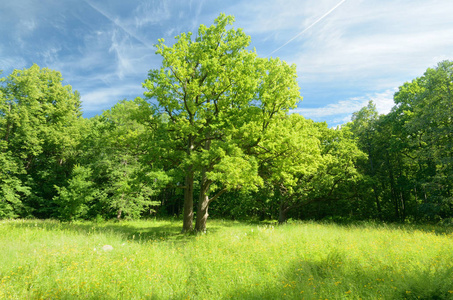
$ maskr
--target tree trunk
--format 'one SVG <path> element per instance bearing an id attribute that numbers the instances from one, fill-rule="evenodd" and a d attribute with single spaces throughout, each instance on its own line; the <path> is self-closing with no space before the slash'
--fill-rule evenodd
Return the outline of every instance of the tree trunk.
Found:
<path id="1" fill-rule="evenodd" d="M 197 214 L 195 227 L 195 231 L 205 233 L 206 231 L 206 225 L 208 217 L 208 207 L 210 202 L 208 193 L 211 182 L 208 180 L 206 174 L 208 168 L 204 167 L 201 176 L 200 193 L 197 210 Z M 204 150 L 209 151 L 211 146 L 210 133 L 206 133 L 206 140 L 204 146 Z M 209 99 L 208 102 L 209 104 Z"/>
<path id="2" fill-rule="evenodd" d="M 395 215 L 395 220 L 399 220 L 400 221 L 399 203 L 397 193 L 395 181 L 393 172 L 392 167 L 390 164 L 390 161 L 388 151 L 386 153 L 386 163 L 388 170 L 389 174 L 389 178 L 391 190 L 391 196 L 394 203 Z"/>
<path id="3" fill-rule="evenodd" d="M 288 204 L 286 204 L 284 200 L 281 200 L 281 202 L 279 208 L 279 214 L 278 223 L 281 224 L 286 223 L 287 220 Z"/>
<path id="4" fill-rule="evenodd" d="M 183 223 L 182 233 L 193 231 L 192 223 L 193 225 L 193 194 L 194 178 L 194 174 L 192 170 L 192 168 L 189 168 L 186 174 L 185 182 L 184 197 Z"/>
<path id="5" fill-rule="evenodd" d="M 209 215 L 208 212 L 209 202 L 209 198 L 207 194 L 205 193 L 200 193 L 200 197 L 197 210 L 197 215 L 195 229 L 198 232 L 206 233 L 206 228 L 207 220 Z"/>
<path id="6" fill-rule="evenodd" d="M 401 192 L 400 191 L 401 201 L 401 219 L 403 222 L 406 218 L 406 212 L 405 205 L 406 207 L 405 193 Z"/>
<path id="7" fill-rule="evenodd" d="M 376 203 L 377 207 L 378 217 L 380 221 L 383 221 L 382 212 L 381 204 L 379 198 L 378 192 L 377 191 L 377 187 L 375 183 L 373 183 L 373 187 L 375 198 Z"/>
<path id="8" fill-rule="evenodd" d="M 286 216 L 287 211 L 284 209 L 280 208 L 279 212 L 279 216 L 278 223 L 281 224 L 282 224 L 286 223 L 287 219 L 287 214 Z"/>
<path id="9" fill-rule="evenodd" d="M 117 221 L 120 221 L 121 220 L 122 212 L 122 208 L 119 208 L 117 214 Z M 119 205 L 123 206 L 124 204 L 124 191 L 121 195 L 120 203 L 122 203 Z"/>
<path id="10" fill-rule="evenodd" d="M 193 164 L 187 167 L 185 175 L 184 203 L 183 218 L 183 224 L 182 233 L 189 232 L 193 231 L 193 201 L 194 179 L 194 175 Z M 191 157 L 194 148 L 193 139 L 193 135 L 188 136 L 186 153 L 188 157 Z"/>
<path id="11" fill-rule="evenodd" d="M 371 174 L 373 178 L 373 183 L 372 185 L 374 193 L 377 209 L 378 214 L 378 218 L 382 221 L 383 220 L 382 213 L 381 204 L 380 202 L 376 184 L 375 184 L 374 180 L 375 174 L 376 176 L 373 164 L 373 161 L 371 153 L 371 145 L 369 145 L 368 148 L 368 153 L 371 171 Z"/>
<path id="12" fill-rule="evenodd" d="M 208 213 L 209 199 L 208 191 L 210 186 L 210 182 L 207 180 L 206 175 L 206 171 L 204 170 L 203 169 L 202 176 L 200 194 L 199 200 L 198 202 L 196 222 L 195 229 L 197 232 L 201 232 L 205 233 L 206 231 L 206 225 L 208 217 Z"/>

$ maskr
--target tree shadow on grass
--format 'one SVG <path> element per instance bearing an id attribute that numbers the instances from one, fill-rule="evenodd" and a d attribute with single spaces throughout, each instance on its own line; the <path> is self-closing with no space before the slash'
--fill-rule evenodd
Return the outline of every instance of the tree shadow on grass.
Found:
<path id="1" fill-rule="evenodd" d="M 165 220 L 122 221 L 120 222 L 113 222 L 109 221 L 100 223 L 90 222 L 62 222 L 55 220 L 18 220 L 10 223 L 9 225 L 19 228 L 27 228 L 33 230 L 68 231 L 88 235 L 98 234 L 115 235 L 130 242 L 146 242 L 150 241 L 157 242 L 186 242 L 193 239 L 197 234 L 192 232 L 190 233 L 181 233 L 181 221 Z M 213 226 L 208 229 L 208 233 L 213 233 L 219 230 L 223 226 Z"/>
<path id="2" fill-rule="evenodd" d="M 345 228 L 349 229 L 351 228 L 366 229 L 379 229 L 400 230 L 408 232 L 416 232 L 431 233 L 437 235 L 449 235 L 453 234 L 453 226 L 449 222 L 445 225 L 439 224 L 419 224 L 415 223 L 411 224 L 405 223 L 399 223 L 395 222 L 391 223 L 373 220 L 366 221 L 345 221 L 339 222 L 331 220 L 321 220 L 319 221 L 294 221 L 295 224 L 313 224 L 326 225 L 337 226 L 341 228 Z"/>
<path id="3" fill-rule="evenodd" d="M 238 299 L 374 299 L 453 299 L 453 289 L 451 285 L 453 278 L 453 268 L 441 267 L 435 269 L 429 268 L 425 271 L 411 272 L 396 271 L 390 267 L 381 265 L 376 266 L 364 265 L 358 261 L 353 261 L 344 254 L 333 250 L 323 259 L 319 261 L 307 259 L 296 260 L 289 263 L 286 270 L 270 284 L 263 286 L 258 283 L 246 286 L 240 284 L 225 298 Z"/>

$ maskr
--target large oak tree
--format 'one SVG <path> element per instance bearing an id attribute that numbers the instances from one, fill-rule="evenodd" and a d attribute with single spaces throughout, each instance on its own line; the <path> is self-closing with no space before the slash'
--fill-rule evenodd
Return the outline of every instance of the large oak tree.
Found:
<path id="1" fill-rule="evenodd" d="M 195 182 L 199 195 L 195 230 L 205 232 L 209 204 L 223 193 L 229 190 L 241 188 L 255 188 L 263 181 L 258 174 L 258 164 L 253 154 L 253 149 L 260 146 L 265 132 L 276 117 L 285 113 L 301 99 L 297 82 L 295 66 L 290 66 L 278 59 L 259 58 L 254 51 L 249 50 L 250 38 L 240 29 L 228 28 L 234 21 L 234 17 L 221 14 L 209 28 L 201 24 L 195 39 L 190 32 L 176 36 L 176 41 L 171 47 L 166 45 L 163 39 L 159 40 L 156 53 L 162 56 L 162 68 L 149 71 L 149 76 L 144 85 L 148 99 L 157 102 L 157 112 L 169 117 L 160 125 L 161 138 L 156 140 L 152 147 L 158 150 L 160 159 L 171 162 L 184 175 L 184 214 L 183 231 L 191 231 L 193 219 L 193 198 Z"/>

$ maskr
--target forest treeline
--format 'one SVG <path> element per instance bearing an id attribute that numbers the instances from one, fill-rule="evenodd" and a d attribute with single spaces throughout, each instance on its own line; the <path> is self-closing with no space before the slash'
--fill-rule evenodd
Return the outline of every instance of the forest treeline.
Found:
<path id="1" fill-rule="evenodd" d="M 394 222 L 450 222 L 453 216 L 453 123 L 453 61 L 443 61 L 420 77 L 401 86 L 394 96 L 395 105 L 389 114 L 379 115 L 373 102 L 353 114 L 352 121 L 336 129 L 289 112 L 301 99 L 296 78 L 296 69 L 277 58 L 261 58 L 248 48 L 251 39 L 240 29 L 230 28 L 234 17 L 220 15 L 210 27 L 201 25 L 195 38 L 189 33 L 179 35 L 171 47 L 159 40 L 156 53 L 162 57 L 162 68 L 151 71 L 143 84 L 145 97 L 119 101 L 115 106 L 92 118 L 82 117 L 80 94 L 65 84 L 59 72 L 36 66 L 14 71 L 0 81 L 0 218 L 55 218 L 63 220 L 90 219 L 132 219 L 158 215 L 183 217 L 183 231 L 205 231 L 208 214 L 217 217 L 239 219 L 277 219 L 282 223 L 288 219 L 375 220 Z"/>

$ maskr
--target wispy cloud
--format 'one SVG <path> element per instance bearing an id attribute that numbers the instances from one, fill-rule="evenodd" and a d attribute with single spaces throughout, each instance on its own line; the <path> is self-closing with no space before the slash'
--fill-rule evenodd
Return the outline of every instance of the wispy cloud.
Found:
<path id="1" fill-rule="evenodd" d="M 187 31 L 195 32 L 200 24 L 210 25 L 221 12 L 234 15 L 236 19 L 234 27 L 241 28 L 252 37 L 251 47 L 255 47 L 259 57 L 272 53 L 289 63 L 297 65 L 301 92 L 305 99 L 297 112 L 319 121 L 328 121 L 329 125 L 343 122 L 373 98 L 380 113 L 388 111 L 393 104 L 391 96 L 398 86 L 422 74 L 429 67 L 444 59 L 452 59 L 453 47 L 453 1 L 443 0 L 418 1 L 406 0 L 391 1 L 341 0 L 259 0 L 239 1 L 170 0 L 125 1 L 121 0 L 47 1 L 14 0 L 4 2 L 0 11 L 1 26 L 0 67 L 7 74 L 14 68 L 24 68 L 34 63 L 61 71 L 66 81 L 81 92 L 85 111 L 94 111 L 107 108 L 117 100 L 142 94 L 140 83 L 145 79 L 148 70 L 160 67 L 162 59 L 155 54 L 153 44 L 163 37 L 168 45 L 172 45 L 174 36 Z"/>
<path id="2" fill-rule="evenodd" d="M 368 87 L 374 84 L 375 80 L 393 82 L 408 80 L 436 62 L 437 57 L 451 57 L 453 40 L 447 36 L 453 36 L 453 19 L 451 15 L 453 8 L 453 1 L 438 0 L 413 2 L 408 0 L 396 1 L 369 1 L 357 0 L 341 2 L 337 0 L 302 1 L 273 1 L 260 6 L 256 0 L 238 4 L 235 10 L 239 12 L 237 18 L 238 22 L 252 37 L 253 46 L 259 45 L 258 52 L 263 53 L 262 49 L 276 44 L 283 45 L 292 40 L 290 47 L 279 48 L 278 56 L 290 63 L 296 63 L 305 83 L 315 84 L 320 81 L 327 82 L 338 80 L 350 81 L 359 78 L 366 79 Z M 341 3 L 340 7 L 319 22 L 321 12 L 328 12 Z M 378 89 L 393 87 L 381 85 Z"/>
<path id="3" fill-rule="evenodd" d="M 310 4 L 305 1 L 295 0 L 283 0 L 271 1 L 263 5 L 262 1 L 256 0 L 238 2 L 230 8 L 229 12 L 235 15 L 238 26 L 243 27 L 248 34 L 262 38 L 267 38 L 272 35 L 277 41 L 280 37 L 280 42 L 285 42 L 290 36 L 299 31 L 304 29 L 309 24 L 305 20 L 309 17 L 309 13 L 306 8 L 310 7 Z"/>
<path id="4" fill-rule="evenodd" d="M 359 111 L 362 108 L 371 100 L 375 103 L 377 109 L 380 114 L 388 114 L 394 105 L 393 98 L 396 89 L 391 89 L 385 91 L 364 96 L 355 97 L 343 100 L 340 100 L 322 107 L 312 108 L 297 108 L 291 111 L 291 113 L 297 113 L 302 115 L 307 118 L 317 121 L 321 121 L 329 119 L 329 125 L 334 126 L 347 122 L 351 120 L 352 113 Z"/>
<path id="5" fill-rule="evenodd" d="M 121 32 L 114 30 L 112 37 L 112 42 L 111 46 L 109 50 L 110 52 L 114 52 L 116 54 L 117 62 L 117 69 L 116 73 L 119 78 L 123 79 L 125 75 L 126 75 L 134 70 L 134 65 L 131 60 L 128 54 L 127 55 L 127 50 L 131 50 L 129 39 L 121 36 Z"/>
<path id="6" fill-rule="evenodd" d="M 414 78 L 422 75 L 425 70 L 443 59 L 452 59 L 453 45 L 453 20 L 450 13 L 453 9 L 453 1 L 428 1 L 424 2 L 398 1 L 389 5 L 384 2 L 360 1 L 346 1 L 341 7 L 297 39 L 291 38 L 291 47 L 280 48 L 278 55 L 289 63 L 296 63 L 303 95 L 307 99 L 302 104 L 308 107 L 295 110 L 305 116 L 319 121 L 328 119 L 329 125 L 338 123 L 350 118 L 351 113 L 363 107 L 369 100 L 374 99 L 380 113 L 387 113 L 393 105 L 392 96 L 397 87 Z M 338 90 L 355 91 L 356 95 L 366 95 L 355 98 L 348 97 L 328 97 Z M 315 2 L 311 0 L 311 4 L 319 9 L 326 1 Z M 303 32 L 297 22 L 292 33 Z M 278 31 L 289 36 L 290 29 Z M 291 11 L 294 16 L 299 16 L 301 12 Z M 274 39 L 284 41 L 283 36 Z M 319 101 L 319 97 L 331 100 Z M 294 17 L 287 17 L 289 23 Z"/>
<path id="7" fill-rule="evenodd" d="M 110 52 L 115 54 L 116 58 L 116 76 L 121 79 L 139 74 L 146 74 L 147 70 L 152 67 L 157 58 L 154 54 L 154 51 L 149 51 L 149 49 L 133 43 L 128 36 L 126 36 L 116 29 L 111 32 L 111 45 L 109 49 Z"/>
<path id="8" fill-rule="evenodd" d="M 298 113 L 302 115 L 307 118 L 318 120 L 322 118 L 338 115 L 351 114 L 356 111 L 360 110 L 364 105 L 368 102 L 362 98 L 352 98 L 345 100 L 341 100 L 333 104 L 329 104 L 323 107 L 317 108 L 297 108 L 291 111 L 293 113 Z"/>
<path id="9" fill-rule="evenodd" d="M 190 2 L 190 8 L 191 12 L 193 12 L 191 20 L 192 20 L 191 25 L 192 28 L 190 29 L 193 31 L 197 29 L 198 29 L 199 24 L 200 16 L 201 15 L 204 3 L 204 0 L 200 0 L 196 1 L 192 0 Z"/>
<path id="10" fill-rule="evenodd" d="M 118 27 L 135 39 L 151 50 L 154 49 L 153 45 L 151 44 L 142 37 L 140 36 L 131 29 L 124 25 L 122 23 L 118 17 L 111 16 L 107 11 L 105 11 L 100 7 L 94 4 L 87 0 L 84 0 L 87 4 L 106 18 Z"/>
<path id="11" fill-rule="evenodd" d="M 290 39 L 285 43 L 270 53 L 268 56 L 270 56 L 278 51 L 303 34 L 314 26 L 321 21 L 330 14 L 342 4 L 347 0 L 341 0 L 341 1 L 327 12 L 324 14 L 322 16 L 312 23 L 299 33 Z"/>
<path id="12" fill-rule="evenodd" d="M 57 60 L 58 60 L 58 54 L 61 50 L 62 48 L 58 46 L 54 47 L 50 47 L 41 52 L 40 54 L 45 62 L 46 65 L 50 65 Z"/>
<path id="13" fill-rule="evenodd" d="M 5 71 L 9 73 L 10 72 L 14 69 L 21 69 L 25 67 L 26 67 L 27 63 L 22 57 L 18 56 L 10 56 L 8 57 L 0 57 L 0 70 Z M 9 75 L 7 74 L 1 74 L 4 75 Z"/>
<path id="14" fill-rule="evenodd" d="M 135 15 L 134 19 L 136 27 L 140 28 L 152 25 L 158 24 L 163 21 L 169 19 L 171 16 L 171 12 L 168 5 L 168 1 L 160 1 L 156 2 L 143 2 L 136 7 L 134 11 Z"/>
<path id="15" fill-rule="evenodd" d="M 288 60 L 297 63 L 306 80 L 311 82 L 323 80 L 332 80 L 332 77 L 340 78 L 359 78 L 366 79 L 371 84 L 376 77 L 394 76 L 394 78 L 401 78 L 401 74 L 418 74 L 433 63 L 433 53 L 440 55 L 452 54 L 453 41 L 447 37 L 453 35 L 453 20 L 447 11 L 453 11 L 453 2 L 444 1 L 444 5 L 439 5 L 438 1 L 420 2 L 416 5 L 408 5 L 408 1 L 400 1 L 390 6 L 385 4 L 377 5 L 367 1 L 351 2 L 344 3 L 345 6 L 323 22 L 311 30 L 307 40 L 292 47 L 292 53 L 284 53 Z"/>
<path id="16" fill-rule="evenodd" d="M 120 100 L 127 99 L 134 99 L 135 97 L 142 96 L 143 93 L 141 83 L 136 84 L 124 85 L 114 87 L 110 86 L 110 87 L 101 88 L 91 91 L 87 91 L 84 93 L 82 93 L 81 99 L 83 107 L 84 112 L 92 113 L 107 109 L 112 106 Z"/>
<path id="17" fill-rule="evenodd" d="M 20 26 L 22 29 L 28 33 L 29 33 L 33 32 L 36 27 L 36 23 L 34 19 L 29 19 L 27 20 L 21 20 L 20 22 Z"/>

